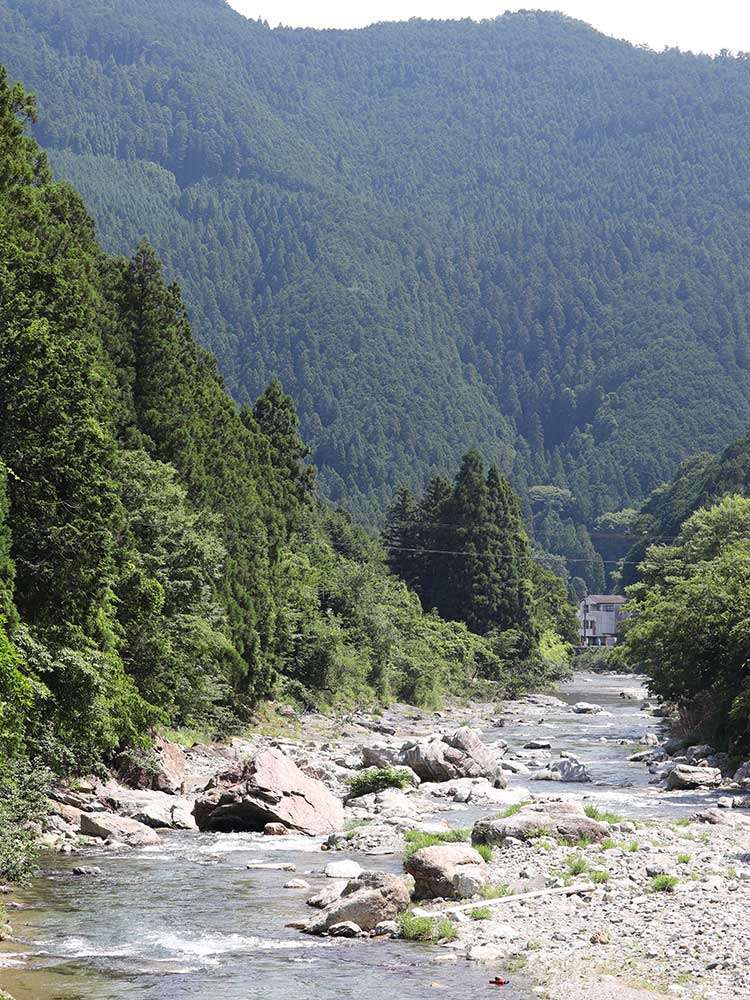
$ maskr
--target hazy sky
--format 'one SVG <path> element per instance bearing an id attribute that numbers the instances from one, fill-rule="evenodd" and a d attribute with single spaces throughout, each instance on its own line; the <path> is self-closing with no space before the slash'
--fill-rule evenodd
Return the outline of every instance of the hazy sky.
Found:
<path id="1" fill-rule="evenodd" d="M 750 0 L 592 0 L 558 0 L 552 3 L 530 0 L 520 4 L 506 4 L 486 0 L 354 0 L 229 0 L 232 6 L 248 16 L 265 18 L 273 27 L 280 23 L 295 26 L 332 27 L 360 27 L 375 21 L 407 19 L 411 17 L 438 18 L 487 18 L 517 8 L 559 10 L 586 21 L 605 33 L 661 49 L 668 44 L 695 51 L 715 52 L 722 48 L 750 51 Z"/>

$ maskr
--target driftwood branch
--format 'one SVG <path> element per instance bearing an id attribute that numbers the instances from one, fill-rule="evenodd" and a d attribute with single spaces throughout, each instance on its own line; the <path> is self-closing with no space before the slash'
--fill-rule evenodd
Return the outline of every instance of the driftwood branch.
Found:
<path id="1" fill-rule="evenodd" d="M 499 897 L 494 899 L 481 900 L 455 906 L 448 907 L 444 912 L 460 912 L 474 909 L 478 906 L 486 906 L 491 907 L 518 901 L 524 901 L 536 897 L 547 896 L 559 894 L 572 895 L 594 892 L 596 885 L 589 883 L 582 883 L 577 885 L 542 889 Z"/>

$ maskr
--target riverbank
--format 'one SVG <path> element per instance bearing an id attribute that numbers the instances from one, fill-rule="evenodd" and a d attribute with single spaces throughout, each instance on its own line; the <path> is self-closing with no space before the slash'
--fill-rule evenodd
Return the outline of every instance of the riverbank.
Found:
<path id="1" fill-rule="evenodd" d="M 199 747 L 187 752 L 178 794 L 84 784 L 57 816 L 74 827 L 77 808 L 103 801 L 144 819 L 143 804 L 180 823 L 204 788 L 250 755 L 280 751 L 340 801 L 364 766 L 396 760 L 406 744 L 415 768 L 451 766 L 474 767 L 443 740 L 460 727 L 473 728 L 501 773 L 420 781 L 347 801 L 342 832 L 311 837 L 160 829 L 155 842 L 134 850 L 58 827 L 45 836 L 58 853 L 44 856 L 45 872 L 29 892 L 10 897 L 31 908 L 13 912 L 16 941 L 6 945 L 2 985 L 21 1000 L 27 997 L 212 997 L 220 981 L 223 998 L 246 997 L 250 971 L 270 999 L 289 995 L 289 977 L 316 977 L 314 997 L 355 996 L 383 1000 L 399 981 L 402 997 L 425 997 L 440 988 L 484 991 L 491 977 L 510 980 L 502 995 L 518 998 L 628 997 L 626 989 L 721 1000 L 750 994 L 743 942 L 750 883 L 750 811 L 725 806 L 745 801 L 742 788 L 702 787 L 666 792 L 663 782 L 676 761 L 663 750 L 663 722 L 642 709 L 642 692 L 634 678 L 579 677 L 561 688 L 560 697 L 535 696 L 505 705 L 452 706 L 446 713 L 426 713 L 400 705 L 376 717 L 280 716 L 285 733 L 258 735 L 223 748 Z M 450 920 L 453 939 L 428 949 L 396 940 L 347 941 L 303 934 L 286 924 L 311 921 L 307 897 L 347 882 L 323 874 L 329 861 L 345 859 L 394 877 L 402 872 L 408 830 L 436 833 L 463 828 L 478 841 L 481 822 L 500 813 L 506 824 L 561 811 L 604 827 L 597 840 L 564 837 L 544 818 L 536 836 L 490 835 L 492 858 L 481 862 L 476 898 L 419 901 L 417 913 Z M 354 960 L 367 968 L 366 992 L 348 979 Z M 101 873 L 73 875 L 73 869 L 94 867 Z M 474 751 L 478 766 L 488 766 L 481 750 Z M 168 984 L 180 976 L 179 994 Z M 698 761 L 706 769 L 722 760 Z"/>

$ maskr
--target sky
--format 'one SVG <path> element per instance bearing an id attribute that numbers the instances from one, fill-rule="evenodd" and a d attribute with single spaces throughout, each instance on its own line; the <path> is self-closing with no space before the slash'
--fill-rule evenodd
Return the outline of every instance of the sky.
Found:
<path id="1" fill-rule="evenodd" d="M 558 10 L 587 22 L 607 34 L 660 50 L 666 45 L 696 52 L 716 52 L 724 48 L 734 51 L 750 51 L 750 0 L 590 0 L 558 0 L 549 4 L 539 0 L 527 0 L 519 5 L 507 5 L 491 0 L 327 0 L 235 0 L 229 0 L 232 7 L 249 17 L 266 19 L 273 28 L 279 24 L 308 27 L 361 27 L 377 21 L 405 20 L 411 17 L 447 19 L 469 17 L 477 19 L 494 17 L 507 10 L 528 9 Z"/>

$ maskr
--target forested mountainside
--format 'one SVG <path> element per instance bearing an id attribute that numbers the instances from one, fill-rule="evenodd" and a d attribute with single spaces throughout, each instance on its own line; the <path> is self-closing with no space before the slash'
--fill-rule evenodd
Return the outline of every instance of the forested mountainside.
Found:
<path id="1" fill-rule="evenodd" d="M 656 544 L 669 544 L 676 539 L 684 522 L 701 507 L 710 505 L 730 494 L 750 495 L 750 436 L 736 439 L 720 455 L 699 454 L 685 461 L 671 481 L 660 486 L 653 492 L 630 523 L 629 530 L 637 540 L 625 558 L 622 571 L 622 586 L 628 586 L 639 578 L 638 568 L 649 546 Z"/>
<path id="2" fill-rule="evenodd" d="M 521 522 L 507 526 L 524 557 L 514 568 L 513 584 L 524 597 L 523 609 L 495 606 L 491 620 L 471 621 L 467 599 L 449 622 L 424 609 L 417 595 L 387 569 L 384 549 L 346 514 L 318 502 L 292 402 L 273 380 L 252 407 L 238 407 L 225 392 L 212 357 L 193 340 L 178 286 L 165 284 L 155 252 L 143 242 L 131 258 L 106 256 L 95 240 L 93 224 L 73 187 L 53 180 L 42 149 L 23 131 L 35 104 L 0 66 L 0 736 L 0 798 L 6 792 L 10 763 L 30 757 L 64 773 L 89 770 L 125 747 L 139 749 L 157 727 L 195 727 L 207 735 L 233 732 L 262 699 L 281 696 L 302 706 L 386 702 L 396 697 L 429 706 L 451 691 L 466 694 L 475 683 L 500 682 L 497 692 L 536 683 L 563 666 L 573 633 L 572 614 L 558 579 L 535 564 Z M 500 582 L 485 574 L 492 552 L 470 551 L 466 544 L 463 585 L 468 593 L 490 599 Z M 460 474 L 451 493 L 456 518 L 470 510 L 471 491 Z M 494 468 L 488 473 L 515 511 L 518 501 Z M 471 451 L 465 461 L 484 479 L 479 456 Z"/>
<path id="3" fill-rule="evenodd" d="M 146 234 L 183 288 L 198 337 L 214 351 L 234 397 L 249 404 L 276 375 L 294 398 L 326 493 L 368 517 L 384 509 L 399 485 L 419 487 L 429 475 L 452 467 L 470 442 L 507 472 L 525 499 L 532 488 L 555 486 L 557 503 L 535 507 L 534 527 L 541 545 L 571 558 L 571 569 L 595 585 L 602 574 L 586 533 L 603 513 L 638 503 L 694 451 L 721 449 L 750 422 L 750 206 L 746 182 L 750 169 L 750 60 L 641 50 L 558 15 L 524 12 L 481 23 L 411 21 L 348 32 L 278 29 L 244 19 L 220 0 L 0 0 L 0 59 L 42 99 L 37 136 L 50 152 L 56 173 L 76 182 L 92 207 L 105 248 L 126 253 Z"/>

